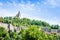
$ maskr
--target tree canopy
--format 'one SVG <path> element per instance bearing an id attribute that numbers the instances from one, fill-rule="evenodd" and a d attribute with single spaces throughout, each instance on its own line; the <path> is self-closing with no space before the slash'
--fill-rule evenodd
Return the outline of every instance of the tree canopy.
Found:
<path id="1" fill-rule="evenodd" d="M 27 18 L 17 18 L 17 17 L 13 17 L 13 18 L 12 17 L 4 17 L 4 18 L 2 17 L 1 19 L 2 19 L 2 21 L 3 23 L 11 23 L 12 25 L 14 25 L 14 26 L 19 26 L 20 25 L 28 26 L 28 25 L 36 25 L 36 26 L 50 27 L 50 25 L 48 23 L 40 20 L 32 20 Z M 3 18 L 3 19 L 2 18 Z"/>

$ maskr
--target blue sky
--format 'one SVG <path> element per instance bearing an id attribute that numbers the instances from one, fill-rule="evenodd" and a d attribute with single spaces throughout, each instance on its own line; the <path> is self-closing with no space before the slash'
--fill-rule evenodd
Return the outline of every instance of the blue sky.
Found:
<path id="1" fill-rule="evenodd" d="M 45 21 L 51 24 L 59 24 L 60 26 L 60 0 L 0 0 L 0 16 L 4 16 L 2 17 L 9 16 L 15 16 L 19 10 L 21 13 L 21 18 L 26 17 L 27 18 L 40 20 Z"/>

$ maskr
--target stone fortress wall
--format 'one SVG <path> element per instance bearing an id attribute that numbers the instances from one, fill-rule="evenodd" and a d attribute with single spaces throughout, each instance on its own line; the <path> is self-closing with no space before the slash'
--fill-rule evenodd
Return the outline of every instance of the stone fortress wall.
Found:
<path id="1" fill-rule="evenodd" d="M 10 24 L 9 28 L 10 26 L 10 30 L 14 31 L 14 29 L 18 32 L 21 30 L 20 27 L 16 27 L 11 24 Z M 9 24 L 4 23 L 0 23 L 0 27 L 1 26 L 7 30 L 8 31 L 9 30 L 8 25 Z"/>
<path id="2" fill-rule="evenodd" d="M 45 27 L 42 27 L 41 30 L 42 30 L 46 33 L 48 34 L 57 33 L 58 36 L 60 34 L 60 30 L 58 29 L 49 29 Z"/>

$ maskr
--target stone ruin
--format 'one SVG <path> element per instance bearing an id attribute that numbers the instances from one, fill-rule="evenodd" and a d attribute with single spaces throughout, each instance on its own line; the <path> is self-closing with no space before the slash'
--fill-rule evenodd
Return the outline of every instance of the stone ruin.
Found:
<path id="1" fill-rule="evenodd" d="M 4 27 L 7 31 L 10 30 L 14 31 L 15 29 L 18 33 L 21 29 L 20 27 L 16 27 L 11 24 L 1 23 L 0 22 L 0 26 Z M 16 16 L 16 17 L 20 17 L 21 15 L 20 16 L 20 12 L 19 10 Z"/>
<path id="2" fill-rule="evenodd" d="M 50 29 L 43 27 L 40 29 L 42 30 L 48 34 L 55 33 L 60 34 L 60 30 L 58 29 Z"/>
<path id="3" fill-rule="evenodd" d="M 16 32 L 20 32 L 21 28 L 20 27 L 16 27 L 11 24 L 1 23 L 0 22 L 0 26 L 1 26 L 7 30 L 7 31 L 11 30 L 12 31 L 16 30 Z"/>
<path id="4" fill-rule="evenodd" d="M 19 13 L 15 16 L 17 17 L 21 17 L 20 11 L 17 12 Z"/>

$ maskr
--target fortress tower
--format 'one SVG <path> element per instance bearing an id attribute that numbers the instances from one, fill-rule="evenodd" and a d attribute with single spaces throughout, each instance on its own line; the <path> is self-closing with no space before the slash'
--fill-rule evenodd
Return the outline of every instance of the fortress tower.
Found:
<path id="1" fill-rule="evenodd" d="M 16 16 L 17 17 L 21 17 L 20 11 L 19 10 Z"/>

